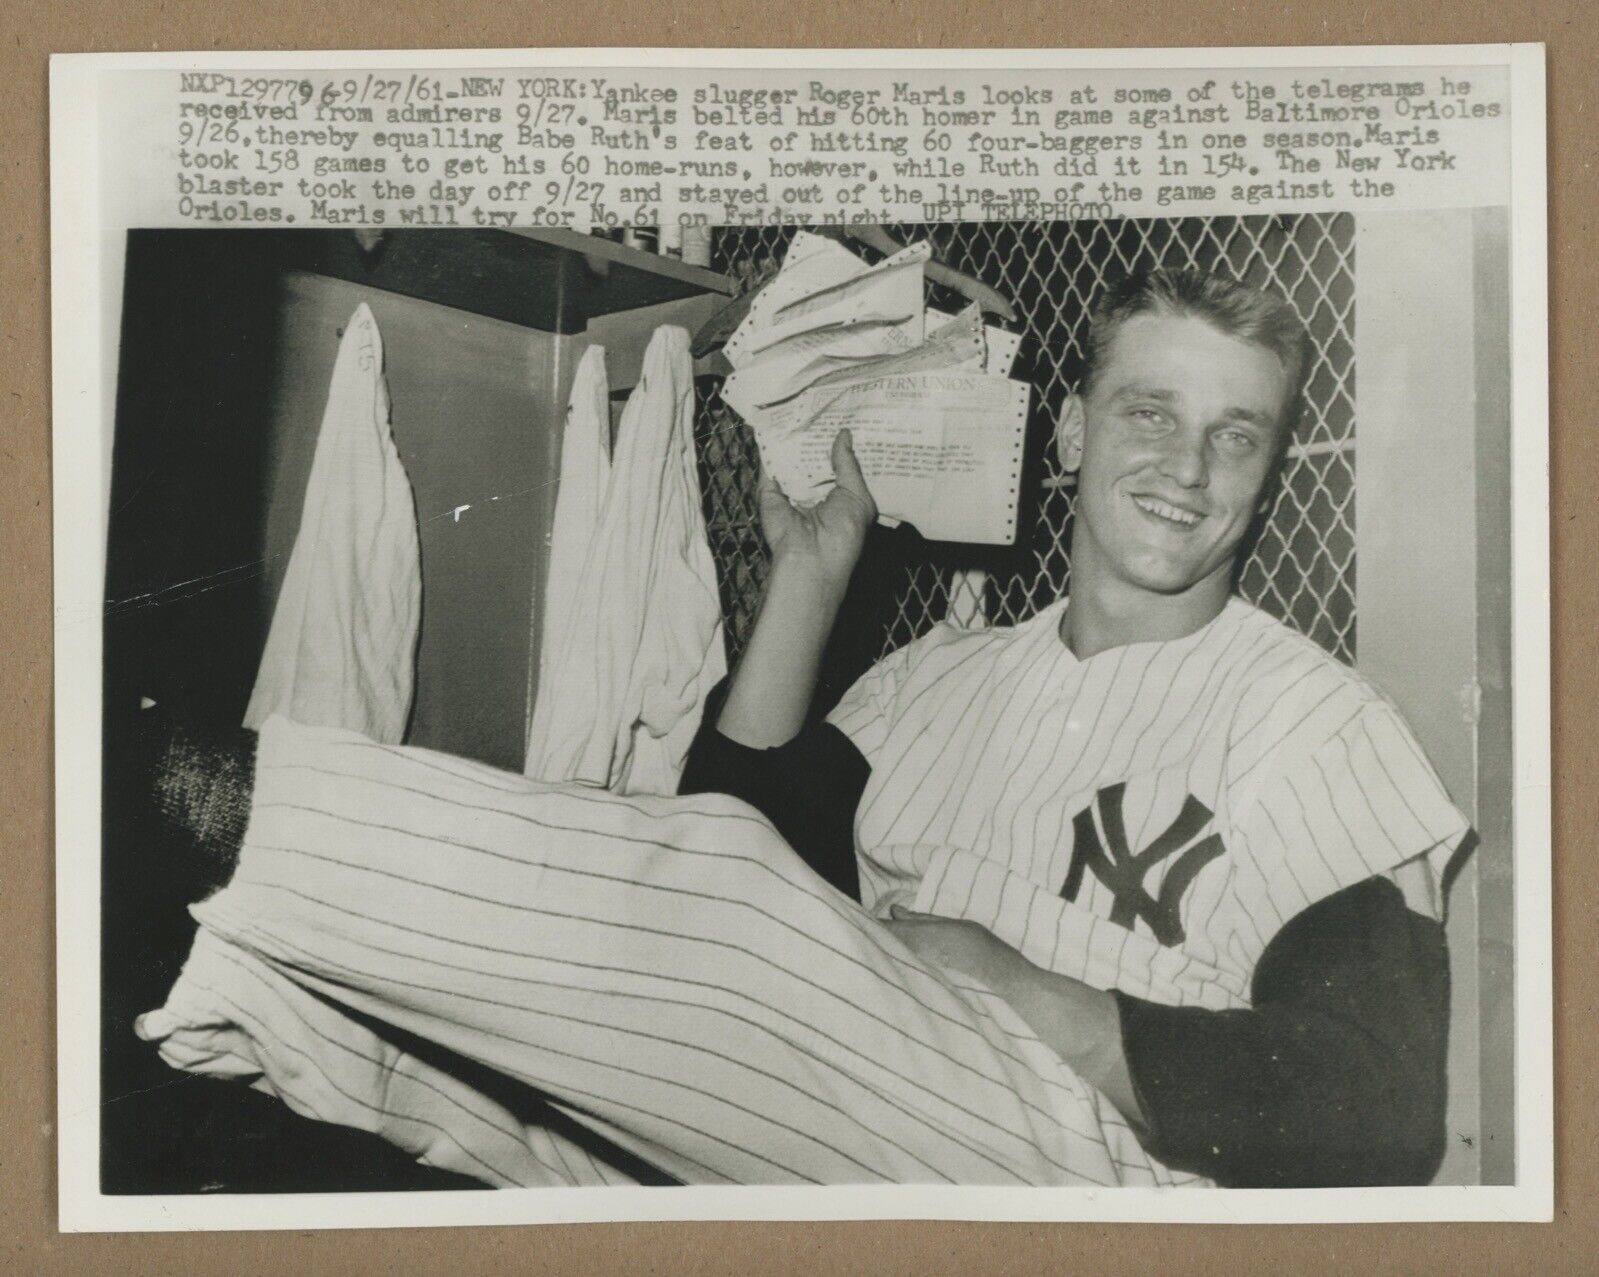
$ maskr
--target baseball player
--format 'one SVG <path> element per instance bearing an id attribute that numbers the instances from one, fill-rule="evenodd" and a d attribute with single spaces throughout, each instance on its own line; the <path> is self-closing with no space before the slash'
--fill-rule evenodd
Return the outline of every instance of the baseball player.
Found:
<path id="1" fill-rule="evenodd" d="M 1072 548 L 1072 595 L 1015 628 L 968 633 L 946 625 L 884 659 L 847 693 L 821 728 L 803 726 L 817 652 L 872 502 L 841 440 L 833 507 L 798 513 L 768 488 L 760 506 L 775 560 L 764 612 L 712 733 L 704 732 L 685 785 L 726 788 L 753 801 L 821 872 L 880 916 L 918 953 L 983 980 L 1141 1129 L 1143 1147 L 1227 1184 L 1424 1182 L 1441 1152 L 1447 984 L 1438 881 L 1468 831 L 1397 713 L 1375 689 L 1310 642 L 1230 594 L 1238 554 L 1283 456 L 1307 358 L 1304 332 L 1286 304 L 1210 275 L 1154 271 L 1113 290 L 1095 314 L 1083 393 L 1067 402 L 1056 440 L 1065 466 L 1080 473 Z M 852 838 L 811 813 L 853 811 Z"/>
<path id="2" fill-rule="evenodd" d="M 347 1037 L 330 1005 L 526 1084 L 574 1121 L 678 1179 L 706 1182 L 908 1182 L 1287 1185 L 1425 1182 L 1441 1153 L 1447 974 L 1436 883 L 1468 832 L 1395 710 L 1354 672 L 1230 593 L 1237 557 L 1283 452 L 1306 363 L 1303 333 L 1285 304 L 1197 272 L 1156 272 L 1130 280 L 1095 313 L 1089 375 L 1062 415 L 1057 446 L 1080 475 L 1071 596 L 1009 630 L 939 628 L 871 669 L 820 724 L 807 725 L 820 654 L 876 508 L 844 436 L 835 446 L 836 491 L 808 511 L 763 488 L 760 513 L 774 557 L 762 611 L 743 660 L 708 712 L 677 799 L 639 799 L 537 784 L 462 761 L 272 719 L 260 736 L 247 826 L 227 886 L 194 909 L 202 930 L 172 996 L 143 1027 L 175 1065 L 249 1077 L 305 1112 L 378 1130 L 423 1156 L 496 1182 L 548 1182 L 509 1154 L 516 1114 L 441 1119 L 443 1081 Z"/>

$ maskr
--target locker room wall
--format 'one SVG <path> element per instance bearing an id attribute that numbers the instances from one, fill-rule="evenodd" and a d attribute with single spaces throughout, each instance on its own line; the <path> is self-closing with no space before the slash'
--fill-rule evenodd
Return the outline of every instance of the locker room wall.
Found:
<path id="1" fill-rule="evenodd" d="M 382 335 L 396 444 L 414 489 L 422 555 L 423 603 L 416 690 L 408 741 L 520 771 L 525 743 L 525 690 L 533 673 L 532 629 L 535 586 L 556 491 L 557 384 L 563 339 L 554 334 L 302 271 L 285 275 L 277 341 L 280 353 L 271 394 L 273 429 L 265 533 L 266 597 L 275 599 L 292 549 L 339 336 L 358 303 L 368 303 Z"/>
<path id="2" fill-rule="evenodd" d="M 1503 209 L 1364 215 L 1358 222 L 1357 245 L 1362 267 L 1357 291 L 1360 441 L 1357 499 L 1359 664 L 1399 705 L 1457 805 L 1473 820 L 1482 841 L 1453 883 L 1448 901 L 1452 996 L 1448 1151 L 1439 1178 L 1442 1183 L 1509 1183 L 1514 1178 L 1511 844 L 1510 640 L 1508 223 Z"/>

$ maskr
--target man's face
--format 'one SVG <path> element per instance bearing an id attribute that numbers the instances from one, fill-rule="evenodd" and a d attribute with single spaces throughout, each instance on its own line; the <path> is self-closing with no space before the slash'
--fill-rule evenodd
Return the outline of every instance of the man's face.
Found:
<path id="1" fill-rule="evenodd" d="M 1079 558 L 1137 588 L 1162 595 L 1180 594 L 1203 582 L 1226 590 L 1235 554 L 1259 506 L 1284 423 L 1289 378 L 1271 351 L 1228 335 L 1206 321 L 1189 316 L 1149 313 L 1127 320 L 1113 336 L 1088 395 L 1068 408 L 1081 430 L 1082 457 L 1073 548 L 1074 572 Z"/>

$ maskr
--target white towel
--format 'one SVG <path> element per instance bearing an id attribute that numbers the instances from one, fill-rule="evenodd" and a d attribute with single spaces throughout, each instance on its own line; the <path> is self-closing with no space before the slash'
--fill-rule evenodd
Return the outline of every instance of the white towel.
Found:
<path id="1" fill-rule="evenodd" d="M 678 327 L 664 327 L 656 331 L 644 357 L 642 373 L 623 413 L 595 529 L 578 572 L 551 570 L 566 596 L 551 595 L 548 606 L 570 614 L 553 622 L 565 630 L 555 658 L 543 664 L 524 773 L 539 780 L 580 782 L 624 793 L 673 794 L 709 690 L 726 673 L 718 592 L 700 499 L 692 436 L 694 397 L 688 332 Z M 568 427 L 594 408 L 575 405 Z M 571 544 L 554 547 L 558 559 L 573 555 Z M 592 384 L 579 384 L 591 396 Z"/>
<path id="2" fill-rule="evenodd" d="M 362 303 L 347 324 L 338 353 L 305 496 L 300 525 L 279 595 L 244 725 L 256 729 L 274 712 L 306 724 L 350 728 L 382 742 L 400 742 L 411 710 L 421 594 L 418 535 L 411 488 L 392 436 L 381 339 L 370 309 Z"/>
<path id="3" fill-rule="evenodd" d="M 581 607 L 583 574 L 597 530 L 611 466 L 609 394 L 604 347 L 592 346 L 582 355 L 575 373 L 564 425 L 559 484 L 552 529 L 550 554 L 544 598 L 539 655 L 539 705 L 551 701 L 545 692 L 571 663 L 570 645 L 582 627 L 573 622 Z M 546 765 L 542 749 L 535 750 L 531 742 L 548 729 L 548 712 L 541 718 L 536 708 L 523 773 L 537 779 Z"/>

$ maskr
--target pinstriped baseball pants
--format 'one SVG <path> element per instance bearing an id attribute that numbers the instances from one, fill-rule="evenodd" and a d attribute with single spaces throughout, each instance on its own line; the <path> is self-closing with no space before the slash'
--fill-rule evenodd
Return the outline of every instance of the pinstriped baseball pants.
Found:
<path id="1" fill-rule="evenodd" d="M 246 1080 L 312 1116 L 374 1130 L 429 1162 L 499 1185 L 626 1182 L 538 1122 L 533 1096 L 685 1183 L 1143 1184 L 1169 1182 L 1109 1103 L 1070 1070 L 991 992 L 918 960 L 862 909 L 817 878 L 756 812 L 725 795 L 643 799 L 530 781 L 456 758 L 273 718 L 262 728 L 251 822 L 233 882 L 193 910 L 201 931 L 165 1006 L 140 1022 L 174 1066 Z"/>

